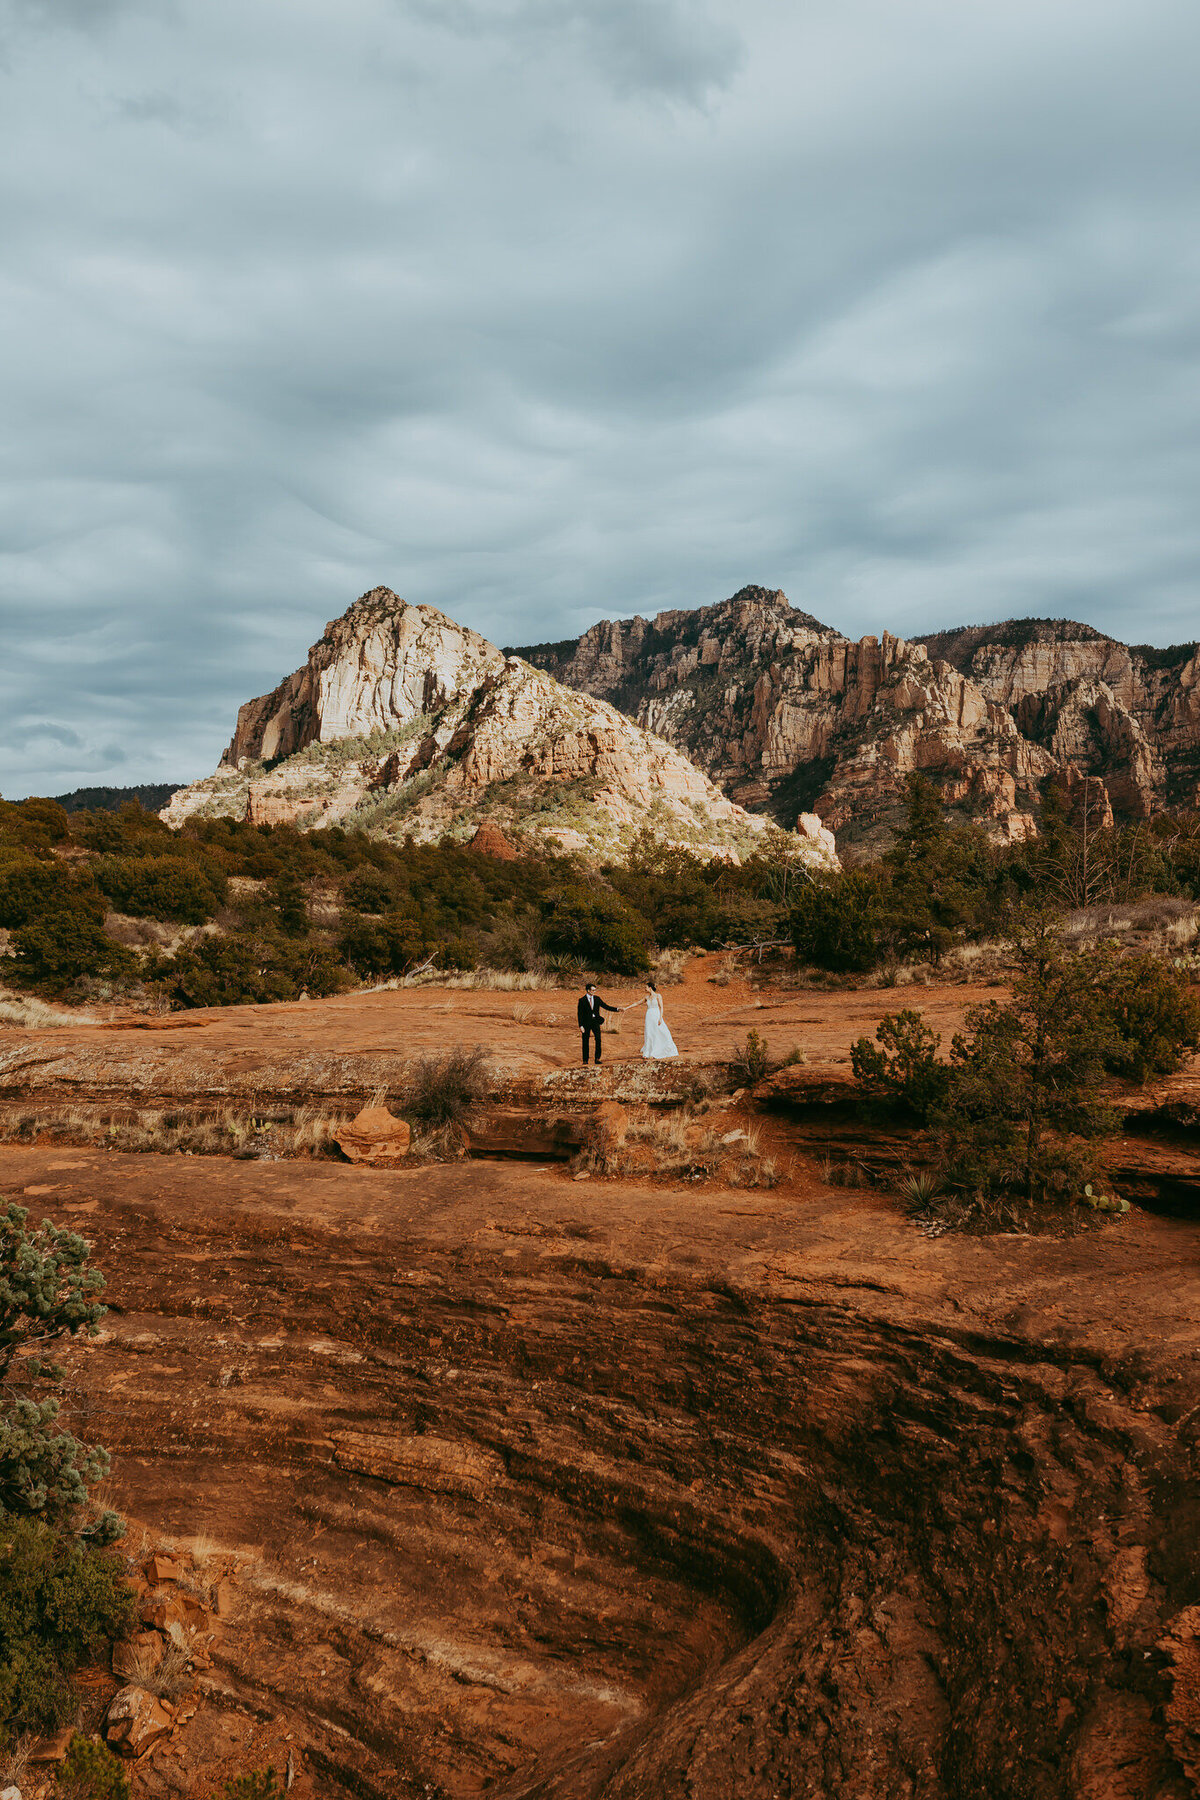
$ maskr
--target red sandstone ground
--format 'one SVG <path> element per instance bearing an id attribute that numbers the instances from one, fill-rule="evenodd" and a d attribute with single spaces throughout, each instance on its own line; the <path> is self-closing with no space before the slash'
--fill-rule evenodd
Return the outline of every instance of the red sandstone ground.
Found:
<path id="1" fill-rule="evenodd" d="M 41 1031 L 0 1030 L 0 1093 L 108 1090 L 151 1095 L 158 1092 L 251 1092 L 314 1094 L 365 1091 L 416 1056 L 453 1045 L 481 1043 L 494 1055 L 500 1074 L 529 1077 L 578 1063 L 577 989 L 506 992 L 421 986 L 276 1006 L 232 1007 L 167 1015 L 146 1029 L 118 1017 L 88 1025 Z M 970 984 L 877 990 L 758 989 L 743 977 L 719 987 L 707 978 L 722 968 L 721 959 L 712 956 L 691 961 L 683 984 L 665 989 L 665 1014 L 687 1063 L 726 1059 L 756 1028 L 780 1057 L 797 1045 L 813 1066 L 848 1067 L 850 1044 L 889 1010 L 918 1005 L 948 1041 L 970 1006 L 998 995 L 995 985 Z M 643 985 L 617 980 L 601 989 L 614 1004 L 636 1003 L 605 1041 L 609 1064 L 640 1060 Z"/>
<path id="2" fill-rule="evenodd" d="M 907 1222 L 888 1193 L 823 1183 L 814 1124 L 777 1116 L 762 1126 L 787 1167 L 776 1190 L 572 1179 L 567 1168 L 491 1161 L 373 1171 L 326 1162 L 248 1162 L 0 1145 L 0 1191 L 87 1231 L 112 1282 L 104 1336 L 71 1352 L 71 1422 L 114 1449 L 113 1497 L 152 1538 L 206 1539 L 214 1567 L 236 1567 L 239 1612 L 218 1631 L 197 1719 L 135 1769 L 135 1793 L 206 1797 L 219 1772 L 298 1754 L 296 1794 L 735 1800 L 807 1795 L 852 1800 L 1186 1800 L 1200 1774 L 1200 1687 L 1162 1642 L 1200 1643 L 1200 1343 L 1200 1221 L 1141 1212 L 1074 1237 L 933 1238 Z M 421 990 L 205 1015 L 200 1029 L 3 1033 L 0 1082 L 34 1106 L 40 1092 L 123 1092 L 302 1091 L 368 1089 L 419 1050 L 481 1040 L 524 1078 L 574 1063 L 573 995 Z M 882 1011 L 919 1003 L 947 1038 L 966 1007 L 995 989 L 776 994 L 708 985 L 701 961 L 666 1000 L 677 1041 L 704 1060 L 728 1054 L 750 1028 L 834 1071 Z M 1132 1138 L 1123 1150 L 1196 1170 L 1193 1146 Z M 513 1005 L 560 1014 L 563 1025 L 513 1022 Z"/>

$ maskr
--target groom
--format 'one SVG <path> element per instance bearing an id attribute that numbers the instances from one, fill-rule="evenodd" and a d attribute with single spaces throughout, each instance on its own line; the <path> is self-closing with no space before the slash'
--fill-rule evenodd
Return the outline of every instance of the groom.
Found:
<path id="1" fill-rule="evenodd" d="M 577 1014 L 582 1036 L 582 1059 L 584 1066 L 588 1066 L 590 1044 L 593 1037 L 595 1045 L 595 1062 L 598 1067 L 601 1061 L 601 1036 L 602 1012 L 607 1011 L 615 1013 L 623 1010 L 603 1001 L 596 993 L 593 984 L 589 982 L 578 1002 Z"/>

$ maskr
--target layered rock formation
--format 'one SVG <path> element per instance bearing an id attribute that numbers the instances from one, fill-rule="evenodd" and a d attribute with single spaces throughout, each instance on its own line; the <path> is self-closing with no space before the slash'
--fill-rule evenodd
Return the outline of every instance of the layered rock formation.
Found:
<path id="1" fill-rule="evenodd" d="M 1090 804 L 1132 818 L 1166 805 L 1200 805 L 1200 645 L 1164 651 L 1124 646 L 1082 625 L 1033 619 L 943 633 L 910 642 L 886 634 L 853 642 L 790 604 L 783 593 L 750 586 L 717 606 L 598 624 L 577 640 L 523 648 L 519 654 L 565 683 L 609 700 L 690 756 L 735 798 L 791 824 L 800 810 L 811 808 L 850 845 L 881 839 L 899 816 L 905 775 L 918 770 L 938 783 L 946 805 L 980 821 L 995 837 L 1020 838 L 1031 832 L 1041 787 L 1053 778 L 1073 795 L 1087 776 Z"/>
<path id="2" fill-rule="evenodd" d="M 176 794 L 162 816 L 173 826 L 194 815 L 244 816 L 257 823 L 327 824 L 342 821 L 426 839 L 450 833 L 469 838 L 483 822 L 535 835 L 565 848 L 609 853 L 644 824 L 703 853 L 736 855 L 765 842 L 773 831 L 769 821 L 729 799 L 677 749 L 633 722 L 605 699 L 572 690 L 431 608 L 410 605 L 383 587 L 357 600 L 311 650 L 306 664 L 272 692 L 241 707 L 233 739 L 215 776 Z M 834 842 L 818 820 L 809 818 L 792 841 L 798 853 L 815 862 L 832 858 Z"/>

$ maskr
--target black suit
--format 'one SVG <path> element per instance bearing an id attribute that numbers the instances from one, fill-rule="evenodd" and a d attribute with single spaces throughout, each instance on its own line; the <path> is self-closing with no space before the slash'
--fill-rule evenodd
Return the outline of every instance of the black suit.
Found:
<path id="1" fill-rule="evenodd" d="M 595 1042 L 595 1061 L 597 1065 L 601 1062 L 601 1035 L 602 1015 L 603 1011 L 620 1012 L 620 1008 L 609 1005 L 598 996 L 585 994 L 578 1000 L 577 1015 L 582 1035 L 582 1060 L 584 1065 L 588 1065 L 591 1040 Z"/>

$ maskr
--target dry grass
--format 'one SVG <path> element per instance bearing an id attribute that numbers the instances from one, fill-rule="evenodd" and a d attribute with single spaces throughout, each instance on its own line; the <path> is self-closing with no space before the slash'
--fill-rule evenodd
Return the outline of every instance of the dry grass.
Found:
<path id="1" fill-rule="evenodd" d="M 552 971 L 502 971 L 486 968 L 473 971 L 451 974 L 431 969 L 412 976 L 399 978 L 366 990 L 370 992 L 417 986 L 436 986 L 445 988 L 507 992 L 527 992 L 557 989 L 563 985 L 562 975 Z"/>
<path id="2" fill-rule="evenodd" d="M 144 1109 L 118 1119 L 80 1106 L 55 1105 L 0 1117 L 0 1141 L 35 1143 L 40 1141 L 85 1146 L 102 1145 L 125 1152 L 225 1156 L 279 1160 L 337 1154 L 334 1135 L 357 1108 L 333 1108 L 316 1104 L 299 1106 L 288 1116 L 248 1112 L 229 1107 L 203 1113 L 179 1109 Z"/>
<path id="3" fill-rule="evenodd" d="M 133 1670 L 128 1679 L 129 1684 L 143 1688 L 162 1700 L 173 1702 L 192 1684 L 186 1652 L 175 1643 L 168 1643 L 160 1653 L 149 1646 L 140 1647 L 133 1661 Z"/>
<path id="4" fill-rule="evenodd" d="M 622 1129 L 615 1129 L 610 1115 L 601 1114 L 592 1122 L 587 1142 L 577 1161 L 578 1167 L 603 1175 L 628 1178 L 650 1175 L 693 1181 L 722 1177 L 734 1187 L 773 1187 L 781 1177 L 774 1158 L 760 1158 L 757 1133 L 753 1129 L 719 1133 L 688 1106 L 665 1111 L 645 1107 L 628 1115 Z"/>
<path id="5" fill-rule="evenodd" d="M 0 1026 L 34 1029 L 58 1028 L 95 1023 L 92 1015 L 80 1012 L 74 1013 L 50 1006 L 35 997 L 0 988 Z"/>
<path id="6" fill-rule="evenodd" d="M 665 985 L 678 985 L 683 982 L 685 970 L 690 960 L 690 952 L 682 949 L 670 949 L 660 952 L 653 962 L 653 971 L 654 977 L 660 988 Z"/>
<path id="7" fill-rule="evenodd" d="M 34 1735 L 30 1734 L 18 1738 L 8 1747 L 0 1751 L 0 1788 L 16 1787 L 24 1791 L 23 1784 L 30 1756 L 36 1741 Z"/>

